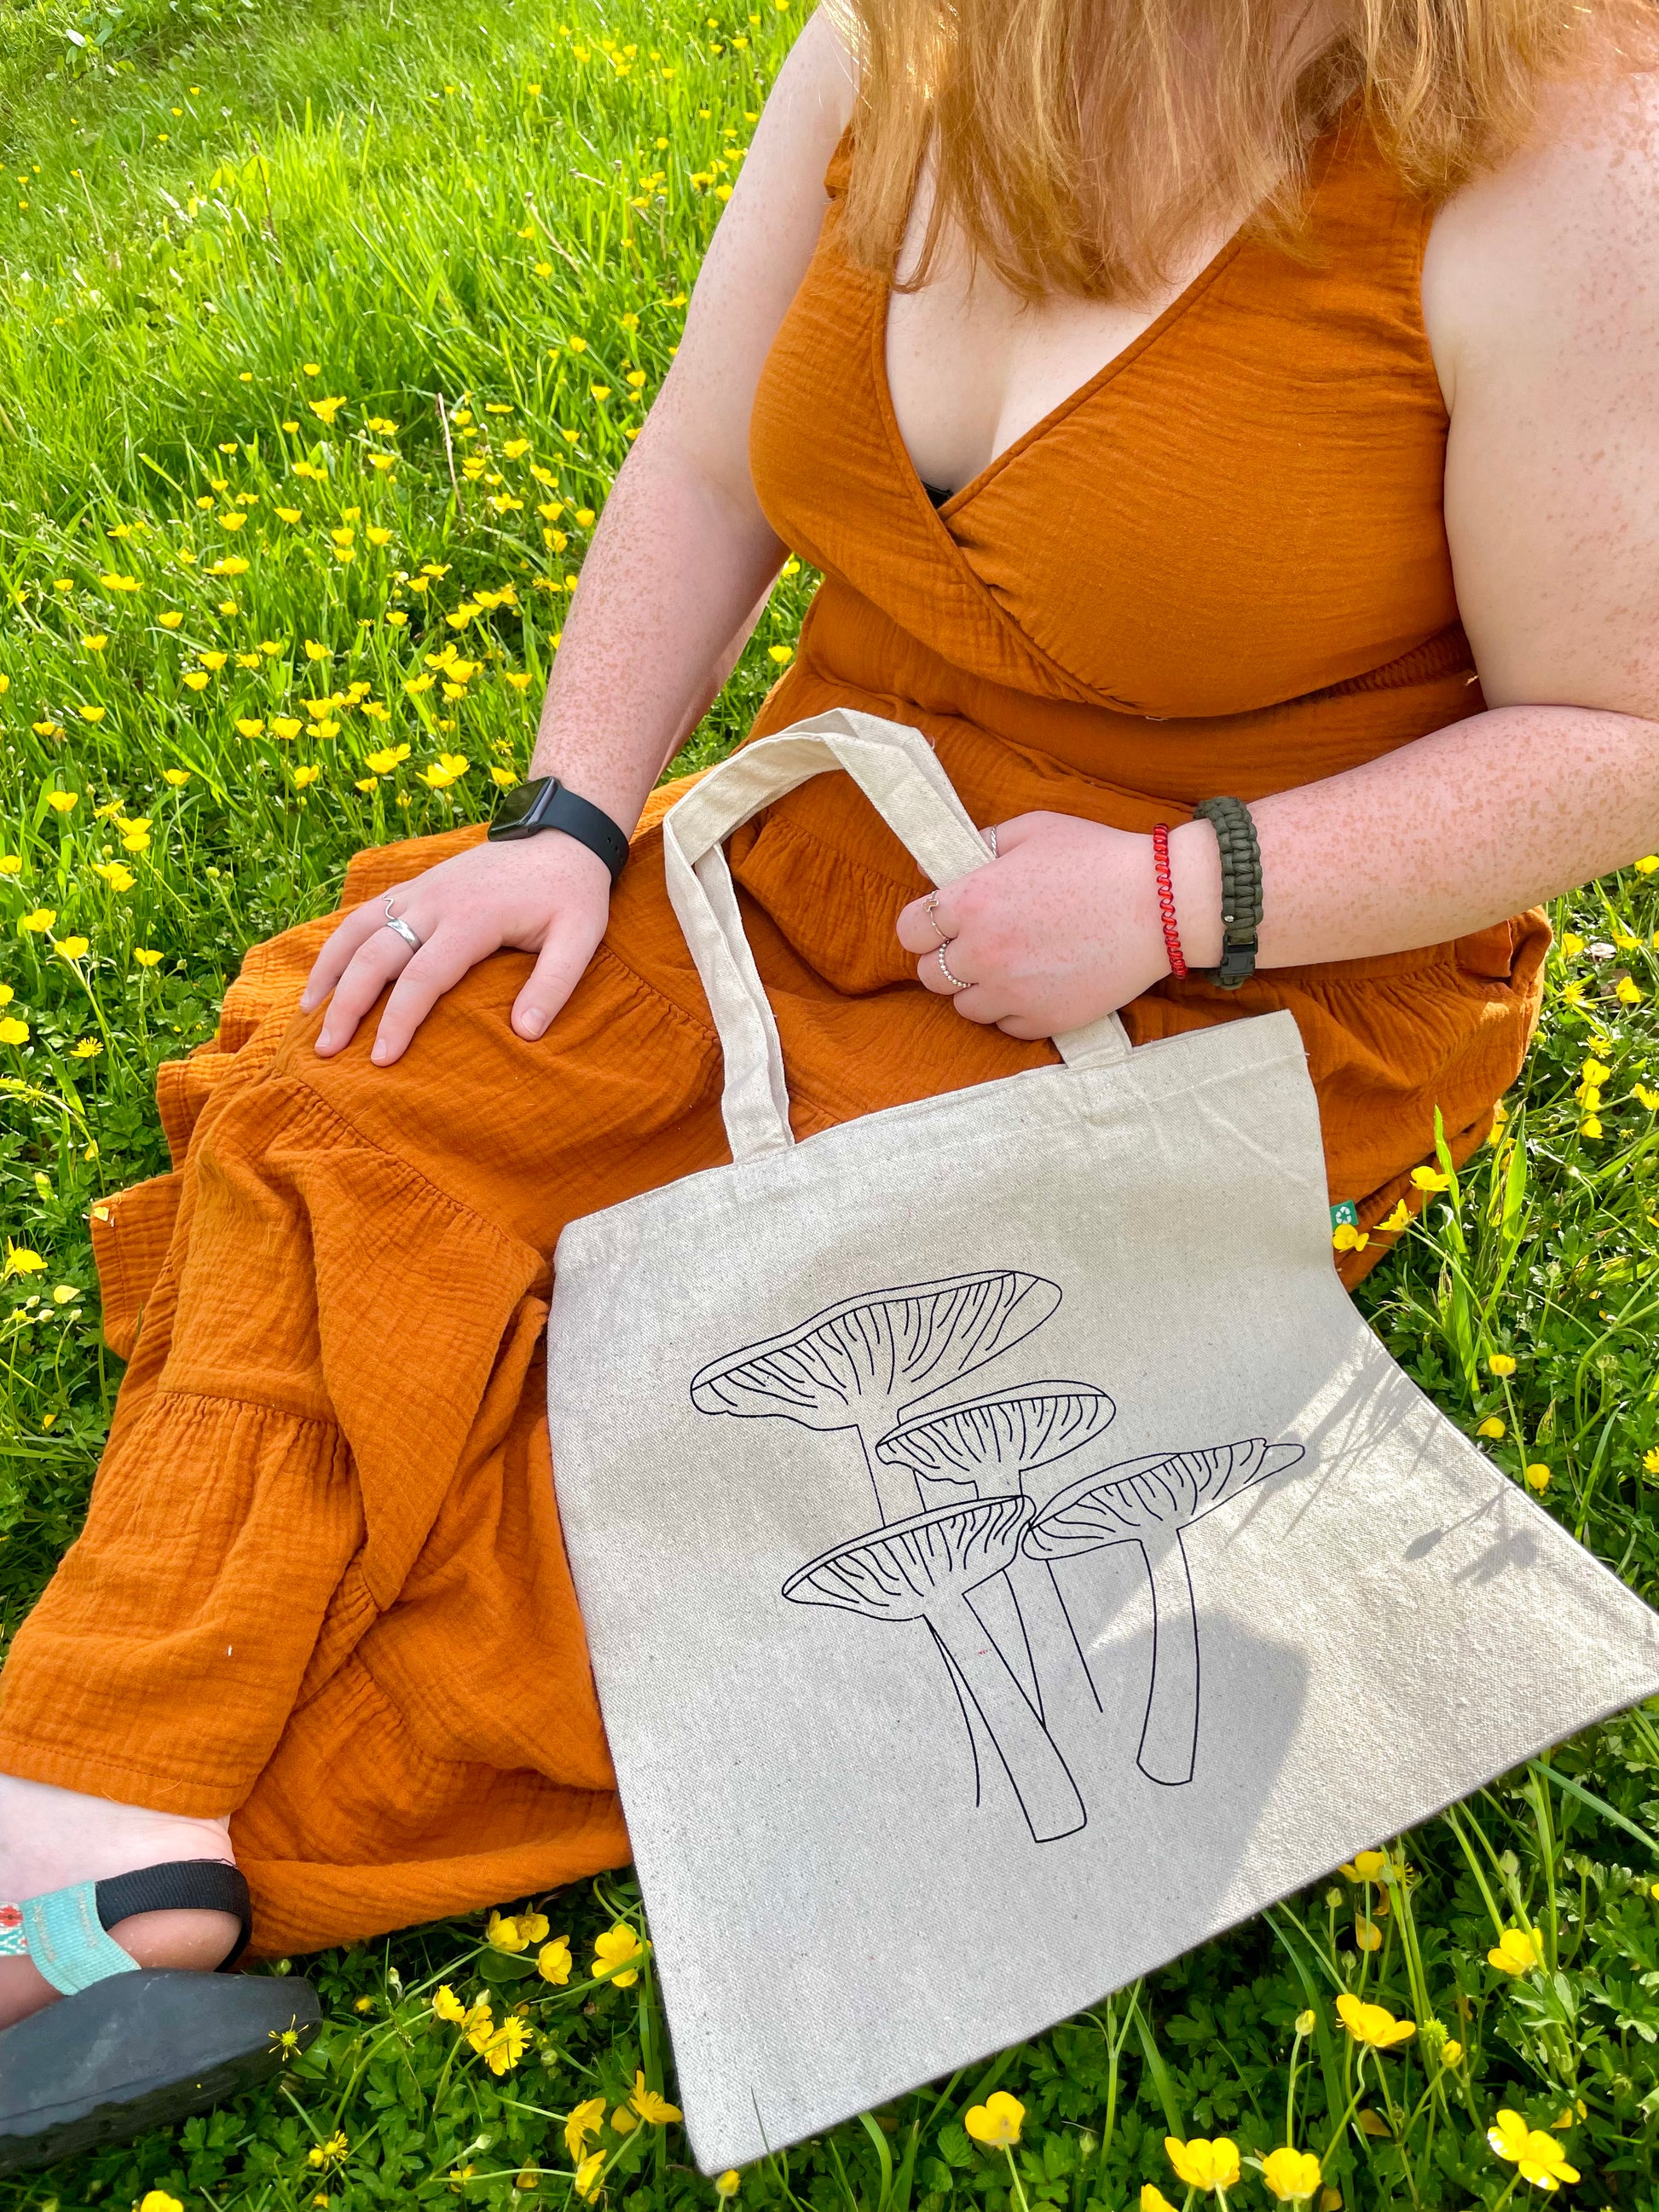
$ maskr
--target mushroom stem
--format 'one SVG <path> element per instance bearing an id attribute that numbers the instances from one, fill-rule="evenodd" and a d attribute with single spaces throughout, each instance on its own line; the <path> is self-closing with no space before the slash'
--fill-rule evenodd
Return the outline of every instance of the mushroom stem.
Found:
<path id="1" fill-rule="evenodd" d="M 902 1466 L 889 1466 L 878 1460 L 872 1450 L 871 1438 L 861 1424 L 857 1429 L 882 1522 L 886 1525 L 914 1516 L 923 1505 L 921 1487 L 913 1472 Z"/>
<path id="2" fill-rule="evenodd" d="M 1097 1713 L 1101 1710 L 1100 1699 L 1085 1656 L 1050 1563 L 1022 1556 L 1009 1571 L 1008 1577 L 1020 1612 L 1037 1652 L 1071 1655 L 1059 1662 L 1062 1668 L 1074 1665 Z M 1039 1694 L 1038 1709 L 1046 1721 L 1048 1716 Z"/>
<path id="3" fill-rule="evenodd" d="M 1152 1681 L 1137 1763 L 1147 1778 L 1161 1784 L 1176 1786 L 1191 1782 L 1194 1769 L 1199 1715 L 1200 1662 L 1198 1632 L 1188 1566 L 1179 1532 L 1172 1532 L 1163 1544 L 1143 1538 L 1140 1547 L 1151 1583 L 1154 1615 Z"/>
<path id="4" fill-rule="evenodd" d="M 1068 1768 L 965 1596 L 954 1595 L 928 1611 L 927 1625 L 983 1723 L 1036 1841 L 1053 1840 L 1081 1829 L 1087 1816 Z"/>

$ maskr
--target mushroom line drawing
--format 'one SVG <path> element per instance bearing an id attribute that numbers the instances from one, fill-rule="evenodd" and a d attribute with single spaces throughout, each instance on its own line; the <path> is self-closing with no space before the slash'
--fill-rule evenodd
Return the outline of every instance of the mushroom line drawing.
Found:
<path id="1" fill-rule="evenodd" d="M 1001 1577 L 1017 1558 L 1033 1510 L 1029 1498 L 1021 1495 L 980 1498 L 938 1507 L 845 1540 L 794 1571 L 781 1587 L 786 1601 L 851 1612 L 869 1621 L 923 1624 L 944 1658 L 954 1687 L 976 1713 L 1006 1775 L 1035 1841 L 1046 1843 L 1083 1828 L 1087 1815 L 1071 1771 L 971 1601 L 972 1594 Z"/>
<path id="2" fill-rule="evenodd" d="M 1092 1443 L 1115 1419 L 1115 1404 L 1104 1390 L 1084 1382 L 1047 1380 L 1007 1389 L 966 1403 L 915 1415 L 875 1444 L 878 1461 L 911 1468 L 926 1503 L 939 1494 L 998 1494 L 1015 1486 L 1030 1496 L 1032 1478 Z M 1012 1666 L 1016 1654 L 1025 1658 L 1024 1686 L 1041 1717 L 1048 1718 L 1042 1682 L 1028 1631 L 1035 1629 L 1039 1649 L 1070 1649 L 1082 1682 L 1098 1711 L 1098 1694 L 1050 1562 L 1023 1553 L 1012 1565 L 1000 1591 L 989 1585 L 977 1609 Z"/>
<path id="3" fill-rule="evenodd" d="M 690 1383 L 692 1403 L 704 1414 L 787 1419 L 816 1431 L 857 1431 L 883 1522 L 908 1519 L 926 1504 L 912 1472 L 877 1460 L 875 1441 L 900 1425 L 909 1408 L 943 1391 L 1022 1340 L 1049 1318 L 1062 1301 L 1059 1285 L 1024 1270 L 996 1267 L 927 1283 L 888 1288 L 843 1299 L 773 1337 L 722 1355 L 699 1370 Z"/>
<path id="4" fill-rule="evenodd" d="M 1169 1787 L 1189 1784 L 1194 1773 L 1200 1704 L 1200 1660 L 1198 1625 L 1182 1533 L 1208 1513 L 1304 1457 L 1302 1445 L 1255 1437 L 1198 1450 L 1152 1454 L 1085 1474 L 1056 1494 L 1034 1517 L 1021 1539 L 1027 1554 L 1053 1563 L 1127 1541 L 1139 1545 L 1151 1585 L 1153 1610 L 1152 1674 L 1136 1763 L 1149 1779 Z"/>

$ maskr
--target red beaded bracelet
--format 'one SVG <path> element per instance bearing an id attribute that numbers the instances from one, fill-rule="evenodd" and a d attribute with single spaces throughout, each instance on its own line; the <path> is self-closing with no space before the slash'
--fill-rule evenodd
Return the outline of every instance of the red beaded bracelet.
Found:
<path id="1" fill-rule="evenodd" d="M 1152 830 L 1157 889 L 1164 935 L 1171 972 L 1177 978 L 1184 978 L 1188 972 L 1179 935 L 1170 870 L 1168 824 L 1158 823 Z"/>

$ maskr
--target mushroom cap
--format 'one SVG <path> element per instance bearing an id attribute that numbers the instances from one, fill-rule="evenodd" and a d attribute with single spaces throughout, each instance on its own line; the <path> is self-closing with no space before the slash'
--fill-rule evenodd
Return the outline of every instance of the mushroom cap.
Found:
<path id="1" fill-rule="evenodd" d="M 947 1504 L 848 1540 L 799 1569 L 782 1586 L 783 1597 L 795 1602 L 843 1609 L 871 1618 L 897 1621 L 923 1618 L 943 1599 L 963 1595 L 1008 1567 L 1016 1558 L 1032 1510 L 1030 1500 L 1020 1495 L 974 1499 Z"/>
<path id="2" fill-rule="evenodd" d="M 983 1270 L 935 1282 L 884 1289 L 842 1300 L 778 1335 L 723 1355 L 699 1370 L 690 1385 L 693 1404 L 704 1413 L 786 1417 L 812 1429 L 830 1431 L 856 1425 L 864 1407 L 872 1406 L 884 1427 L 911 1401 L 932 1395 L 1021 1340 L 1049 1317 L 1061 1301 L 1058 1285 L 1022 1269 Z"/>
<path id="3" fill-rule="evenodd" d="M 1106 1429 L 1115 1416 L 1114 1401 L 1103 1390 L 1088 1383 L 1048 1380 L 1004 1390 L 971 1402 L 915 1416 L 876 1442 L 876 1456 L 886 1464 L 903 1466 L 920 1477 L 975 1486 L 993 1472 L 1016 1482 L 1089 1443 Z"/>
<path id="4" fill-rule="evenodd" d="M 1300 1461 L 1304 1447 L 1292 1442 L 1270 1444 L 1259 1437 L 1200 1450 L 1149 1455 L 1083 1477 L 1058 1493 L 1037 1516 L 1024 1539 L 1024 1549 L 1032 1556 L 1053 1559 L 1080 1554 L 1109 1544 L 1143 1536 L 1159 1528 L 1178 1533 L 1236 1494 Z"/>

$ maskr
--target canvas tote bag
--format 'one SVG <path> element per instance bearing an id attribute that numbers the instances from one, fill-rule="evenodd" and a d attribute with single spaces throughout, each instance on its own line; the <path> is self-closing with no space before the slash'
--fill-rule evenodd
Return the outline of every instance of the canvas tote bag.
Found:
<path id="1" fill-rule="evenodd" d="M 920 732 L 841 710 L 748 746 L 705 777 L 665 817 L 667 883 L 721 1037 L 731 1162 L 572 1223 L 560 1237 L 550 1333 L 550 1434 L 559 1507 L 653 1939 L 693 2150 L 706 2173 L 753 2159 L 1048 2027 L 1589 1723 L 1659 1688 L 1656 1618 L 1445 1420 L 1382 1350 L 1335 1276 L 1316 1099 L 1293 1018 L 1281 1012 L 1131 1049 L 1115 1017 L 1055 1042 L 1063 1063 L 872 1115 L 794 1142 L 777 1033 L 743 932 L 720 841 L 766 804 L 822 771 L 849 773 L 936 884 L 986 864 L 986 849 Z"/>

